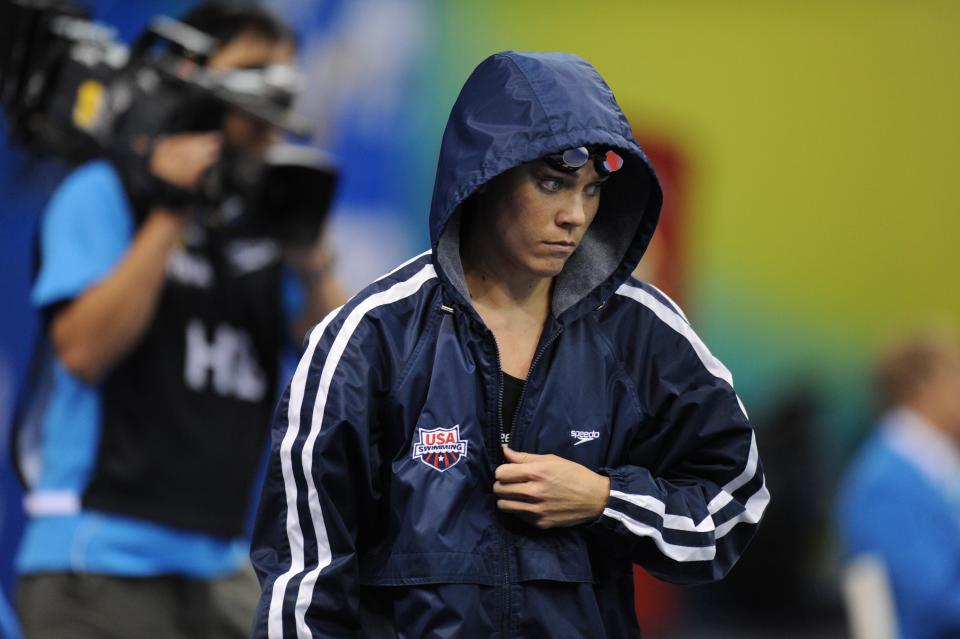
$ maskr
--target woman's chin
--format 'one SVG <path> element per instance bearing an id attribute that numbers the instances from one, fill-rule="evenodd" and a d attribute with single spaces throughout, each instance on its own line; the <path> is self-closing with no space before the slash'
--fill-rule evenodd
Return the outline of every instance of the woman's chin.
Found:
<path id="1" fill-rule="evenodd" d="M 537 260 L 530 265 L 529 269 L 531 273 L 543 278 L 552 278 L 558 276 L 563 269 L 566 262 L 566 258 L 546 258 Z"/>

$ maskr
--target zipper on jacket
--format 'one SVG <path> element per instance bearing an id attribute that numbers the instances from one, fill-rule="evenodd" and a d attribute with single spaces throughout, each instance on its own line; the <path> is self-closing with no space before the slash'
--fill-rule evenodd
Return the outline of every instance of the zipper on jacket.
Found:
<path id="1" fill-rule="evenodd" d="M 561 324 L 548 338 L 540 347 L 535 354 L 527 375 L 527 382 L 531 377 L 533 372 L 538 362 L 544 353 L 563 331 L 563 327 Z M 510 436 L 515 443 L 521 440 L 518 435 L 519 417 L 522 413 L 523 404 L 527 391 L 528 384 L 525 383 L 518 400 L 516 409 L 513 418 Z M 501 374 L 501 402 L 502 400 L 502 372 Z"/>
<path id="2" fill-rule="evenodd" d="M 511 437 L 516 442 L 516 430 L 527 387 L 525 383 L 512 418 L 512 428 L 509 434 L 504 434 L 503 409 L 503 377 L 502 364 L 499 353 L 499 347 L 496 342 L 495 336 L 490 332 L 495 348 L 498 376 L 498 391 L 497 412 L 498 432 L 500 447 L 498 447 L 499 458 L 502 463 L 507 461 L 502 451 L 502 446 L 510 444 Z M 509 559 L 509 533 L 505 528 L 502 532 L 502 562 L 504 571 L 502 605 L 501 636 L 506 639 L 511 636 L 510 628 L 511 620 L 511 575 Z M 552 333 L 535 354 L 527 375 L 527 381 L 543 354 L 562 332 L 562 325 Z"/>
<path id="3" fill-rule="evenodd" d="M 504 380 L 501 359 L 499 353 L 499 348 L 494 335 L 489 329 L 486 329 L 494 346 L 494 351 L 496 358 L 498 382 L 498 394 L 496 410 L 496 416 L 498 428 L 497 435 L 497 458 L 499 463 L 494 466 L 494 471 L 496 466 L 505 462 L 506 460 L 502 450 L 505 435 L 502 411 L 503 411 Z"/>
<path id="4" fill-rule="evenodd" d="M 502 593 L 501 603 L 502 607 L 501 632 L 503 639 L 510 637 L 510 596 L 511 580 L 509 542 L 509 533 L 504 526 L 501 526 L 501 559 L 503 568 Z M 494 350 L 496 357 L 498 380 L 498 397 L 496 411 L 496 415 L 498 427 L 497 440 L 497 453 L 500 464 L 505 463 L 506 459 L 502 449 L 505 438 L 503 416 L 503 389 L 504 383 L 501 359 L 499 353 L 499 347 L 492 332 L 487 329 L 494 346 Z"/>

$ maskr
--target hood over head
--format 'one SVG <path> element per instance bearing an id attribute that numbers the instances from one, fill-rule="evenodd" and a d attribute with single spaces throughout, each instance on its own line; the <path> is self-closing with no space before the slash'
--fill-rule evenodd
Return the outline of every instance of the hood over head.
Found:
<path id="1" fill-rule="evenodd" d="M 555 280 L 552 307 L 554 317 L 575 316 L 602 303 L 628 278 L 648 246 L 658 219 L 663 195 L 651 165 L 633 137 L 631 128 L 607 84 L 590 64 L 576 55 L 561 53 L 534 53 L 507 51 L 495 54 L 483 61 L 468 78 L 452 110 L 443 136 L 430 215 L 430 232 L 435 264 L 441 278 L 453 286 L 465 300 L 470 300 L 460 259 L 460 205 L 482 185 L 504 172 L 526 162 L 570 148 L 594 145 L 611 148 L 622 156 L 625 164 L 603 186 L 598 213 L 579 245 Z"/>

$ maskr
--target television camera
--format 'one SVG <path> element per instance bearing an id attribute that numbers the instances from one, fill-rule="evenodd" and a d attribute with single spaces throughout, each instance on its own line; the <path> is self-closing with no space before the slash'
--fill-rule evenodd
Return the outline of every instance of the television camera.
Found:
<path id="1" fill-rule="evenodd" d="M 308 244 L 318 238 L 339 177 L 330 157 L 307 145 L 274 144 L 263 158 L 253 157 L 226 149 L 219 160 L 207 171 L 197 189 L 187 192 L 161 182 L 147 168 L 153 141 L 165 134 L 219 130 L 226 112 L 235 109 L 295 135 L 302 135 L 306 128 L 291 115 L 291 106 L 299 88 L 299 78 L 292 68 L 280 65 L 254 69 L 212 70 L 205 65 L 220 44 L 215 39 L 171 18 L 158 16 L 130 47 L 119 42 L 113 28 L 94 21 L 81 9 L 62 0 L 0 0 L 0 104 L 11 140 L 33 153 L 56 156 L 74 164 L 103 156 L 115 161 L 133 201 L 191 204 L 203 224 L 229 234 L 268 236 L 290 243 Z"/>

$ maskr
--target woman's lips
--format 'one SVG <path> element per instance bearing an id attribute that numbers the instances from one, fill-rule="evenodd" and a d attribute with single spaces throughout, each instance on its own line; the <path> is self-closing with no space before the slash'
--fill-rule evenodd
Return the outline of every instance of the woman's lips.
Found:
<path id="1" fill-rule="evenodd" d="M 576 248 L 576 243 L 569 241 L 558 241 L 554 242 L 548 241 L 542 242 L 548 249 L 551 253 L 566 254 L 571 254 Z"/>

